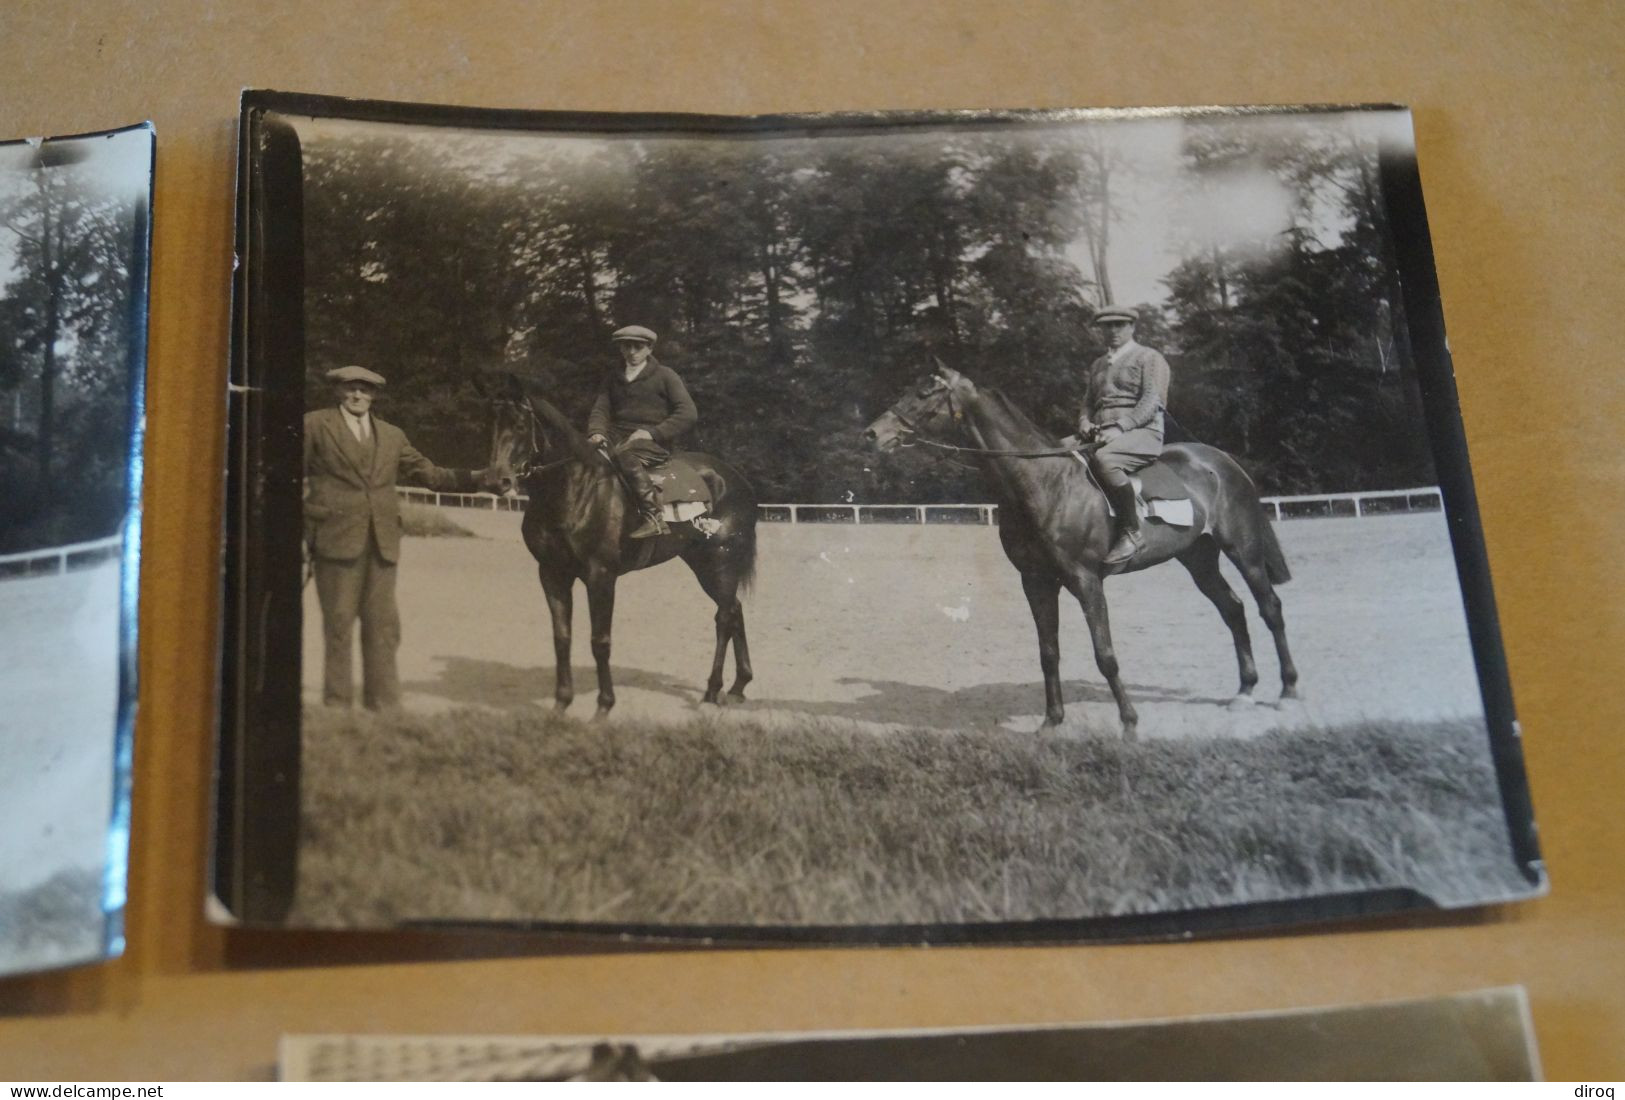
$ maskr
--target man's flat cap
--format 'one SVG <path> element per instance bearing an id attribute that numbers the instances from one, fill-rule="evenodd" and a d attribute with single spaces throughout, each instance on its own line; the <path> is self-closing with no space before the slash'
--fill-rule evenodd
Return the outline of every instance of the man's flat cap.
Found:
<path id="1" fill-rule="evenodd" d="M 1107 305 L 1098 310 L 1091 319 L 1091 324 L 1110 322 L 1120 322 L 1137 323 L 1137 315 L 1132 309 L 1114 305 Z"/>
<path id="2" fill-rule="evenodd" d="M 327 371 L 324 377 L 331 383 L 364 382 L 381 387 L 385 385 L 385 378 L 378 373 L 357 365 L 347 365 Z"/>
<path id="3" fill-rule="evenodd" d="M 652 344 L 656 341 L 657 337 L 653 331 L 643 326 L 634 325 L 620 328 L 611 335 L 611 342 L 630 341 L 643 342 Z"/>

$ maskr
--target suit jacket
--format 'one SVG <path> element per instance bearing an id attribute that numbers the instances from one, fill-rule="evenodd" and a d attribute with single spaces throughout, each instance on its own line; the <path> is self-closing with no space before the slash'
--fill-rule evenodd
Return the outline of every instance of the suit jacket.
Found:
<path id="1" fill-rule="evenodd" d="M 1114 364 L 1109 353 L 1098 358 L 1090 367 L 1085 405 L 1090 419 L 1097 424 L 1121 424 L 1124 430 L 1149 427 L 1160 437 L 1163 431 L 1163 411 L 1167 402 L 1171 370 L 1163 356 L 1155 350 L 1135 344 Z"/>
<path id="2" fill-rule="evenodd" d="M 334 560 L 358 559 L 366 550 L 370 530 L 385 561 L 398 561 L 401 532 L 400 506 L 395 487 L 399 480 L 444 492 L 472 488 L 472 477 L 468 472 L 437 467 L 411 445 L 402 430 L 372 415 L 372 436 L 364 444 L 352 435 L 338 406 L 307 412 L 304 423 L 304 467 L 307 485 L 304 509 L 307 536 L 317 557 Z"/>

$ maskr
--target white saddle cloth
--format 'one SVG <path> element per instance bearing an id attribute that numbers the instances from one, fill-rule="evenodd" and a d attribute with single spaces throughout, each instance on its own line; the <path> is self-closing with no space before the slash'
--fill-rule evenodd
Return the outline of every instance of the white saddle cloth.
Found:
<path id="1" fill-rule="evenodd" d="M 1139 495 L 1140 489 L 1138 479 L 1134 479 L 1136 484 L 1137 502 L 1142 518 L 1154 519 L 1173 526 L 1188 527 L 1193 526 L 1195 521 L 1194 510 L 1191 500 L 1171 500 L 1155 499 L 1148 501 Z"/>

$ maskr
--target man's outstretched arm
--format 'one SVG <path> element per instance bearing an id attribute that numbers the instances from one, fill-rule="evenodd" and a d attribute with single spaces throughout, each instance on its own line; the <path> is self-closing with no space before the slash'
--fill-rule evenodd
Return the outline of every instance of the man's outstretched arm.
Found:
<path id="1" fill-rule="evenodd" d="M 401 455 L 397 468 L 397 477 L 400 482 L 439 491 L 454 492 L 473 492 L 478 490 L 478 471 L 438 467 L 408 442 L 403 442 Z"/>

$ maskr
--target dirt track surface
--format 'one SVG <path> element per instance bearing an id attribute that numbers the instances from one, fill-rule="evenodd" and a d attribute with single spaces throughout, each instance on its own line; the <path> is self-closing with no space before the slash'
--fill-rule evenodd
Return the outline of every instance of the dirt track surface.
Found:
<path id="1" fill-rule="evenodd" d="M 1277 527 L 1295 578 L 1280 589 L 1305 701 L 1276 706 L 1280 685 L 1273 645 L 1237 575 L 1226 573 L 1246 604 L 1260 673 L 1259 705 L 1237 712 L 1226 707 L 1238 684 L 1233 647 L 1217 613 L 1176 563 L 1107 582 L 1115 646 L 1146 737 L 1250 736 L 1275 728 L 1366 719 L 1477 716 L 1482 710 L 1445 522 L 1441 514 L 1287 521 Z M 1044 700 L 1034 629 L 1015 571 L 1004 557 L 994 528 L 762 524 L 757 586 L 745 605 L 755 679 L 743 710 L 791 728 L 810 719 L 951 729 L 1037 728 Z M 554 675 L 549 619 L 532 560 L 518 536 L 518 515 L 447 511 L 480 539 L 408 539 L 399 578 L 404 637 L 399 660 L 408 710 L 551 705 Z M 714 646 L 713 607 L 680 561 L 620 581 L 612 658 L 620 716 L 680 718 L 698 706 Z M 1062 667 L 1070 735 L 1118 732 L 1116 709 L 1096 670 L 1081 610 L 1062 596 Z M 585 595 L 577 586 L 574 715 L 591 716 L 596 685 L 588 644 Z M 313 590 L 306 588 L 303 677 L 307 702 L 320 702 L 320 620 Z"/>

